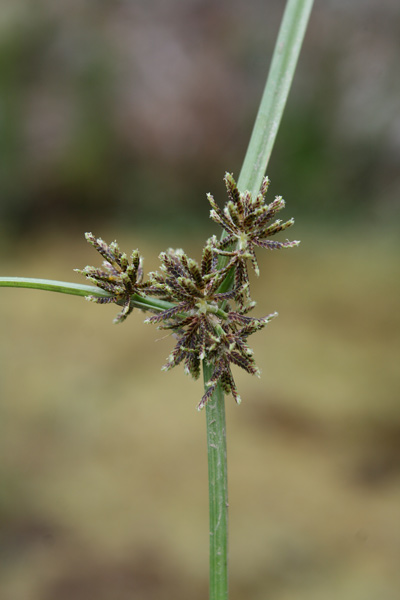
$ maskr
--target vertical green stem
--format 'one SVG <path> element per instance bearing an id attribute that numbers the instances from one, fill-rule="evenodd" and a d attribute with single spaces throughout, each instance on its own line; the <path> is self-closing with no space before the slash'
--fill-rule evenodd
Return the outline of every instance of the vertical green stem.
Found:
<path id="1" fill-rule="evenodd" d="M 258 194 L 272 150 L 290 88 L 312 6 L 314 0 L 288 0 L 276 44 L 266 85 L 246 155 L 238 182 L 238 187 L 240 191 L 249 190 L 254 194 Z M 227 560 L 228 516 L 227 487 L 226 438 L 224 394 L 219 384 L 206 406 L 209 482 L 210 555 L 210 600 L 228 600 L 228 564 Z M 204 384 L 212 377 L 213 368 L 203 361 Z"/>
<path id="2" fill-rule="evenodd" d="M 210 565 L 209 596 L 210 600 L 227 600 L 228 596 L 228 543 L 228 510 L 226 438 L 225 412 L 224 393 L 218 385 L 212 397 L 206 405 L 209 488 L 209 531 Z M 204 380 L 205 384 L 211 377 L 213 370 L 212 365 L 203 362 Z"/>

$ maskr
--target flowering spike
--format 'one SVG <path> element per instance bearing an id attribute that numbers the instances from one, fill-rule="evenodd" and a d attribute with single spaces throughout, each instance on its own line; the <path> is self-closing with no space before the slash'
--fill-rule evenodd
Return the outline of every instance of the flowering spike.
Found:
<path id="1" fill-rule="evenodd" d="M 137 249 L 133 251 L 129 260 L 116 241 L 109 244 L 87 232 L 86 238 L 105 259 L 101 268 L 88 267 L 78 271 L 90 281 L 109 293 L 110 297 L 87 296 L 88 300 L 102 304 L 117 303 L 122 307 L 114 322 L 122 322 L 132 312 L 136 294 L 156 297 L 159 303 L 153 315 L 144 322 L 156 324 L 159 329 L 171 331 L 177 342 L 162 369 L 168 370 L 182 363 L 185 372 L 197 380 L 200 375 L 202 361 L 212 366 L 211 377 L 207 383 L 205 392 L 198 406 L 199 411 L 208 403 L 218 385 L 239 404 L 241 400 L 232 373 L 232 365 L 259 377 L 260 371 L 255 362 L 253 350 L 248 344 L 248 337 L 264 328 L 278 313 L 272 313 L 262 318 L 248 316 L 256 303 L 251 300 L 248 267 L 249 261 L 258 276 L 259 270 L 255 248 L 278 249 L 298 246 L 298 241 L 275 241 L 271 237 L 293 225 L 293 218 L 284 222 L 275 217 L 286 204 L 280 195 L 269 204 L 265 200 L 270 183 L 268 177 L 264 178 L 259 193 L 255 195 L 248 191 L 240 192 L 232 174 L 226 172 L 224 178 L 228 199 L 221 209 L 211 194 L 207 194 L 211 218 L 224 229 L 224 235 L 219 241 L 214 235 L 206 241 L 199 264 L 181 249 L 169 249 L 159 255 L 161 264 L 159 270 L 151 273 L 147 282 L 143 282 L 142 259 Z"/>
<path id="2" fill-rule="evenodd" d="M 131 298 L 134 294 L 141 295 L 144 289 L 148 287 L 149 283 L 141 283 L 143 274 L 142 265 L 142 260 L 137 249 L 132 254 L 130 265 L 126 254 L 121 252 L 118 243 L 115 241 L 109 245 L 100 238 L 96 238 L 92 233 L 86 233 L 85 236 L 87 241 L 102 255 L 105 260 L 102 269 L 88 266 L 81 270 L 77 269 L 74 270 L 84 275 L 91 282 L 102 289 L 112 294 L 112 298 L 97 298 L 95 301 L 100 304 L 112 302 L 120 304 L 124 307 L 114 320 L 114 323 L 119 323 L 125 320 L 128 315 L 132 312 Z"/>
<path id="3" fill-rule="evenodd" d="M 267 175 L 266 177 L 264 177 L 260 190 L 260 194 L 264 199 L 266 195 L 270 184 L 270 181 Z"/>
<path id="4" fill-rule="evenodd" d="M 203 251 L 202 259 L 201 264 L 201 275 L 204 276 L 211 273 L 212 267 L 212 250 L 210 245 L 206 245 Z"/>
<path id="5" fill-rule="evenodd" d="M 240 194 L 235 181 L 232 174 L 227 172 L 225 174 L 224 180 L 228 194 L 228 195 L 230 199 L 233 203 L 239 204 L 240 196 Z"/>

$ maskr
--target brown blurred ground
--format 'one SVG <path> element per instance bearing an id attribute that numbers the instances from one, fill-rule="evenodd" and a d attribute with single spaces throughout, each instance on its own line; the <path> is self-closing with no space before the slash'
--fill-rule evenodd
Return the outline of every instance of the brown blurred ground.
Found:
<path id="1" fill-rule="evenodd" d="M 202 384 L 192 382 L 179 370 L 161 374 L 160 368 L 171 348 L 171 340 L 142 322 L 142 313 L 133 314 L 123 326 L 112 325 L 115 307 L 94 305 L 77 298 L 36 291 L 5 289 L 1 290 L 0 550 L 0 600 L 160 599 L 201 598 L 207 597 L 207 488 L 204 414 L 195 411 Z M 400 551 L 400 395 L 399 355 L 400 323 L 398 303 L 400 289 L 398 240 L 342 236 L 338 240 L 302 230 L 303 245 L 292 251 L 266 254 L 261 262 L 263 277 L 254 283 L 259 315 L 278 309 L 281 316 L 253 339 L 258 363 L 263 372 L 261 380 L 236 373 L 244 403 L 239 407 L 227 398 L 230 504 L 231 591 L 233 600 L 372 599 L 396 600 L 400 590 L 398 559 Z M 93 250 L 81 239 L 50 239 L 22 244 L 15 260 L 1 264 L 1 273 L 78 280 L 71 267 L 97 263 Z M 113 232 L 124 247 L 140 246 L 146 257 L 146 268 L 154 268 L 158 251 L 168 245 L 167 239 L 148 240 Z M 192 240 L 181 245 L 198 257 L 202 242 Z"/>

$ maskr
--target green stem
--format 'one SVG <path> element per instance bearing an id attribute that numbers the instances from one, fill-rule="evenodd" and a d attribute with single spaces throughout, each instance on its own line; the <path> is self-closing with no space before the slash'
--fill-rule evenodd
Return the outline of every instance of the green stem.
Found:
<path id="1" fill-rule="evenodd" d="M 227 567 L 228 561 L 227 553 L 228 549 L 227 539 L 228 533 L 228 521 L 227 468 L 226 437 L 224 394 L 219 385 L 206 406 L 208 461 L 209 487 L 209 519 L 210 567 L 209 596 L 210 600 L 228 600 L 228 571 Z M 213 371 L 213 366 L 203 362 L 204 384 L 211 378 Z"/>
<path id="2" fill-rule="evenodd" d="M 113 295 L 99 287 L 52 280 L 32 278 L 12 277 L 0 277 L 0 287 L 12 287 L 36 289 L 56 292 L 87 297 L 87 296 L 102 297 L 110 297 Z M 133 294 L 130 300 L 132 305 L 139 309 L 151 311 L 161 311 L 173 308 L 175 304 L 143 295 Z M 210 311 L 223 319 L 227 319 L 227 313 L 220 308 L 216 308 L 210 307 Z M 181 317 L 185 318 L 188 314 L 182 313 Z"/>
<path id="3" fill-rule="evenodd" d="M 275 48 L 267 81 L 248 148 L 238 182 L 238 187 L 240 191 L 248 190 L 254 195 L 258 194 L 270 157 L 289 92 L 312 6 L 314 0 L 288 0 Z M 227 559 L 228 519 L 226 441 L 224 393 L 218 384 L 206 406 L 207 438 L 208 448 L 210 535 L 210 600 L 228 600 L 228 563 Z M 204 384 L 212 377 L 213 367 L 203 362 Z M 225 290 L 233 285 L 233 272 L 228 274 L 219 291 Z"/>
<path id="4" fill-rule="evenodd" d="M 12 277 L 0 277 L 0 287 L 18 287 L 43 290 L 81 296 L 110 297 L 113 295 L 99 288 L 99 287 L 52 280 L 32 278 Z M 166 310 L 175 306 L 172 303 L 135 294 L 131 298 L 132 305 L 143 310 L 158 311 Z"/>
<path id="5" fill-rule="evenodd" d="M 34 278 L 12 277 L 0 277 L 0 287 L 18 287 L 51 291 L 81 296 L 86 296 L 91 295 L 99 297 L 109 297 L 111 294 L 97 287 L 60 281 Z"/>
<path id="6" fill-rule="evenodd" d="M 238 187 L 240 191 L 249 190 L 254 194 L 258 194 L 269 160 L 289 93 L 299 55 L 313 3 L 313 0 L 288 0 L 283 17 L 272 60 L 268 77 L 251 137 L 238 182 Z"/>

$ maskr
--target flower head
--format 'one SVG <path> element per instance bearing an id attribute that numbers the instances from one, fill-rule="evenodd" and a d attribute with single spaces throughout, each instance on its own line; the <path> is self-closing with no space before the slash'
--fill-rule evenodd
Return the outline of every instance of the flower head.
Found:
<path id="1" fill-rule="evenodd" d="M 166 371 L 184 360 L 185 370 L 195 378 L 199 377 L 201 360 L 205 358 L 207 349 L 213 341 L 214 328 L 221 316 L 225 314 L 219 307 L 219 302 L 234 298 L 237 290 L 221 293 L 216 292 L 226 274 L 226 270 L 216 270 L 216 264 L 211 246 L 207 244 L 204 249 L 200 266 L 195 260 L 190 258 L 181 250 L 170 250 L 160 255 L 161 265 L 161 273 L 150 273 L 151 283 L 149 294 L 158 295 L 163 299 L 175 303 L 174 307 L 161 312 L 147 319 L 148 323 L 158 323 L 160 328 L 173 330 L 179 341 L 164 367 Z"/>
<path id="2" fill-rule="evenodd" d="M 276 312 L 260 319 L 245 316 L 239 312 L 232 311 L 228 313 L 226 321 L 221 322 L 214 335 L 214 343 L 208 348 L 207 361 L 213 364 L 214 368 L 211 378 L 206 384 L 207 389 L 198 406 L 199 410 L 203 408 L 210 398 L 219 382 L 226 394 L 231 393 L 238 405 L 241 401 L 231 370 L 231 364 L 238 366 L 251 374 L 259 376 L 259 370 L 255 362 L 252 349 L 248 346 L 247 341 L 248 336 L 260 330 L 273 318 L 277 316 Z"/>
<path id="3" fill-rule="evenodd" d="M 168 370 L 183 362 L 187 373 L 196 378 L 200 376 L 201 361 L 206 360 L 214 365 L 212 377 L 207 384 L 208 388 L 199 405 L 199 409 L 203 408 L 211 396 L 217 384 L 221 384 L 225 392 L 232 394 L 238 404 L 240 400 L 231 370 L 232 363 L 252 374 L 258 374 L 252 351 L 246 342 L 249 335 L 263 328 L 277 313 L 261 319 L 249 317 L 245 314 L 246 310 L 240 307 L 238 311 L 231 310 L 228 303 L 222 311 L 221 302 L 237 301 L 243 290 L 236 288 L 224 293 L 217 291 L 230 266 L 218 270 L 213 254 L 212 245 L 207 244 L 203 252 L 201 265 L 191 259 L 181 250 L 161 254 L 162 273 L 151 273 L 152 284 L 148 292 L 158 294 L 165 300 L 174 302 L 175 306 L 147 319 L 148 323 L 158 323 L 161 329 L 171 330 L 178 340 L 163 369 Z"/>
<path id="4" fill-rule="evenodd" d="M 87 240 L 104 258 L 102 269 L 88 266 L 81 270 L 76 268 L 75 271 L 81 273 L 91 282 L 102 289 L 110 293 L 111 297 L 97 297 L 89 295 L 86 298 L 91 301 L 102 304 L 107 303 L 117 303 L 124 306 L 113 322 L 118 323 L 124 321 L 128 315 L 132 312 L 133 308 L 131 301 L 133 295 L 140 295 L 143 290 L 147 288 L 149 284 L 142 282 L 143 276 L 142 259 L 137 249 L 133 251 L 131 257 L 131 262 L 129 262 L 127 255 L 121 252 L 118 243 L 115 241 L 109 245 L 100 238 L 96 238 L 92 233 L 86 233 L 85 236 Z"/>
<path id="5" fill-rule="evenodd" d="M 109 293 L 108 297 L 87 296 L 89 300 L 99 303 L 115 302 L 123 307 L 114 322 L 122 322 L 135 307 L 155 313 L 145 322 L 157 324 L 160 329 L 169 330 L 177 341 L 163 369 L 168 370 L 182 362 L 186 372 L 196 378 L 200 375 L 202 361 L 212 366 L 211 375 L 198 408 L 204 408 L 218 384 L 226 394 L 231 393 L 238 404 L 241 400 L 231 370 L 234 365 L 253 375 L 260 374 L 247 341 L 249 336 L 264 327 L 277 313 L 261 318 L 247 316 L 256 304 L 250 300 L 250 285 L 247 268 L 247 260 L 251 262 L 258 276 L 259 270 L 255 253 L 256 247 L 275 249 L 297 246 L 299 241 L 276 241 L 269 238 L 293 225 L 293 219 L 284 222 L 274 217 L 286 205 L 279 195 L 269 205 L 264 201 L 269 185 L 268 177 L 264 179 L 259 193 L 254 197 L 248 192 L 240 193 L 232 174 L 226 173 L 224 179 L 229 198 L 224 208 L 220 209 L 209 193 L 208 198 L 211 205 L 210 217 L 223 228 L 224 232 L 220 240 L 214 236 L 207 240 L 199 263 L 186 255 L 182 249 L 166 251 L 160 254 L 161 265 L 159 271 L 150 273 L 147 281 L 143 282 L 142 260 L 137 249 L 133 251 L 130 259 L 120 250 L 116 241 L 109 244 L 87 232 L 86 238 L 104 258 L 102 268 L 88 267 L 78 271 L 94 284 Z"/>
<path id="6" fill-rule="evenodd" d="M 272 223 L 271 222 L 279 211 L 284 208 L 285 203 L 281 196 L 277 196 L 273 202 L 268 204 L 264 201 L 270 183 L 268 177 L 264 178 L 259 194 L 254 198 L 249 191 L 240 193 L 232 174 L 226 173 L 224 179 L 229 199 L 223 210 L 219 208 L 211 194 L 207 195 L 211 208 L 210 217 L 225 230 L 226 236 L 219 242 L 215 251 L 220 254 L 231 257 L 233 262 L 239 265 L 243 280 L 248 281 L 246 266 L 246 260 L 250 260 L 257 275 L 259 275 L 259 269 L 255 253 L 255 246 L 270 249 L 277 249 L 297 246 L 299 241 L 288 241 L 281 242 L 268 239 L 273 235 L 286 229 L 295 223 L 293 219 L 283 222 L 279 219 Z"/>

